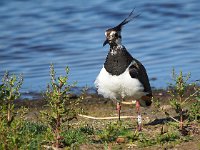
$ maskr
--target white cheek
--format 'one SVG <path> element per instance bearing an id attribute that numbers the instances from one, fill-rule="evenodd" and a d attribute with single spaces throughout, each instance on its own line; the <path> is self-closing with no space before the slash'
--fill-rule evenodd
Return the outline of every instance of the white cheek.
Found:
<path id="1" fill-rule="evenodd" d="M 110 36 L 113 36 L 117 33 L 115 31 L 111 31 Z"/>

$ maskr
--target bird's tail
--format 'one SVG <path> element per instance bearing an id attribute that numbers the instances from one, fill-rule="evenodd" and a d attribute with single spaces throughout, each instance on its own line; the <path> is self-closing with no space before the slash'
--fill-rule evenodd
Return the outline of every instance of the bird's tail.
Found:
<path id="1" fill-rule="evenodd" d="M 152 96 L 153 98 L 152 94 L 147 94 L 149 95 L 142 96 L 141 99 L 142 100 L 145 102 L 146 106 L 150 106 L 152 102 Z"/>

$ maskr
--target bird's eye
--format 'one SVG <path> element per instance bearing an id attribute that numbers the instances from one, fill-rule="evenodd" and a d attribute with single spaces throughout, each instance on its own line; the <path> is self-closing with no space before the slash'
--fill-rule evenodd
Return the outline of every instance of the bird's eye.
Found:
<path id="1" fill-rule="evenodd" d="M 118 37 L 118 35 L 119 34 L 115 33 L 115 37 Z"/>

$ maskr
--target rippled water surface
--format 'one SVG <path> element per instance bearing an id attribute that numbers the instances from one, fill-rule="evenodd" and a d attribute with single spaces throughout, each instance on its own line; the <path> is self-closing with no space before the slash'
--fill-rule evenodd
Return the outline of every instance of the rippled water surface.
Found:
<path id="1" fill-rule="evenodd" d="M 122 33 L 123 39 L 123 43 L 132 55 L 143 63 L 147 70 L 150 79 L 156 79 L 151 81 L 151 86 L 159 88 L 166 87 L 166 83 L 170 81 L 170 76 L 173 66 L 177 71 L 181 70 L 192 73 L 191 82 L 200 79 L 200 0 L 181 0 L 151 1 L 147 0 L 127 1 L 117 1 L 113 0 L 109 1 L 99 1 L 89 0 L 85 1 L 71 0 L 66 1 L 46 0 L 42 0 L 16 1 L 0 1 L 0 7 L 0 75 L 2 76 L 5 70 L 15 73 L 24 73 L 24 81 L 23 90 L 32 91 L 37 91 L 44 90 L 49 80 L 49 66 L 51 62 L 55 64 L 55 69 L 58 74 L 63 74 L 65 65 L 70 66 L 70 81 L 78 81 L 78 86 L 93 86 L 93 83 L 103 64 L 109 48 L 108 46 L 102 47 L 104 39 L 104 32 L 106 29 L 114 26 L 121 22 L 130 12 L 134 7 L 136 12 L 142 15 L 124 27 Z"/>

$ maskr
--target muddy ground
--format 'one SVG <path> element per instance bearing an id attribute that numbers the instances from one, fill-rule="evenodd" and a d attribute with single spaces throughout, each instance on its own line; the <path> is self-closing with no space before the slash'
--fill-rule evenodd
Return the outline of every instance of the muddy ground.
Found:
<path id="1" fill-rule="evenodd" d="M 149 134 L 153 134 L 161 132 L 167 121 L 172 121 L 172 119 L 164 114 L 164 112 L 168 112 L 174 119 L 179 119 L 177 114 L 169 104 L 169 99 L 170 97 L 165 90 L 154 90 L 154 99 L 158 99 L 161 104 L 160 108 L 164 111 L 158 111 L 158 107 L 155 107 L 155 102 L 149 107 L 141 108 L 141 111 L 143 119 L 143 128 L 142 132 Z M 114 102 L 108 99 L 104 99 L 104 98 L 95 94 L 87 94 L 83 95 L 78 107 L 83 107 L 83 113 L 90 116 L 97 117 L 106 117 L 117 116 L 116 106 L 116 102 Z M 162 149 L 181 150 L 200 150 L 200 127 L 199 123 L 191 123 L 195 126 L 191 127 L 196 131 L 192 133 L 192 139 L 186 142 L 182 142 L 177 144 L 171 144 L 157 145 L 139 148 L 137 145 L 132 145 L 124 143 L 118 143 L 117 142 L 108 143 L 107 148 L 110 149 L 133 149 L 156 150 Z M 26 117 L 31 120 L 37 121 L 37 117 L 40 110 L 46 109 L 45 105 L 46 103 L 43 98 L 39 98 L 34 100 L 18 100 L 16 103 L 17 106 L 25 106 L 30 108 L 29 112 Z M 78 124 L 80 122 L 91 125 L 97 128 L 104 128 L 108 122 L 116 121 L 116 119 L 112 120 L 97 120 L 89 119 L 78 116 L 78 120 L 74 120 L 74 124 Z M 123 105 L 122 103 L 122 108 L 121 115 L 124 116 L 130 115 L 133 116 L 137 116 L 135 109 L 135 105 Z M 84 144 L 80 146 L 80 149 L 85 150 L 92 150 L 105 149 L 105 145 L 97 143 Z M 133 133 L 136 129 L 136 119 L 121 119 L 121 120 L 132 126 Z M 72 95 L 72 100 L 78 96 Z M 192 103 L 193 101 L 189 102 Z"/>

